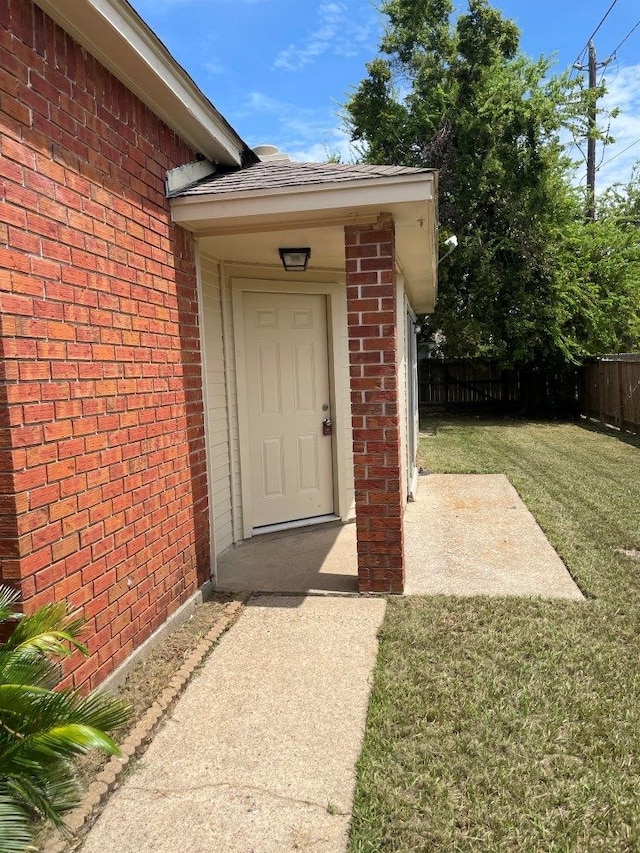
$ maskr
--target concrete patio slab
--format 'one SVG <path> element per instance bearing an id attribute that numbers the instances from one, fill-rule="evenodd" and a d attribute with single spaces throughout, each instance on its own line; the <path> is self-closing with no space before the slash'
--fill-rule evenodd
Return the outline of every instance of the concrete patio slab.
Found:
<path id="1" fill-rule="evenodd" d="M 230 549 L 219 558 L 217 573 L 217 588 L 227 591 L 277 592 L 281 593 L 324 592 L 358 593 L 356 534 L 355 523 L 346 525 L 330 523 L 257 536 Z"/>
<path id="2" fill-rule="evenodd" d="M 505 475 L 435 474 L 420 478 L 416 501 L 407 505 L 404 518 L 406 573 L 405 594 L 493 595 L 559 597 L 580 600 L 583 596 L 544 534 Z M 218 566 L 218 587 L 222 590 L 291 593 L 357 593 L 356 525 L 325 524 L 258 536 L 229 550 L 220 558 Z"/>
<path id="3" fill-rule="evenodd" d="M 308 850 L 318 853 L 343 853 L 346 847 L 355 779 L 354 766 L 360 751 L 379 629 L 386 609 L 383 599 L 263 596 L 251 600 L 236 625 L 225 636 L 186 691 L 131 776 L 112 797 L 82 847 L 83 853 L 182 853 L 212 853 L 285 853 Z"/>
<path id="4" fill-rule="evenodd" d="M 436 474 L 421 477 L 416 501 L 408 505 L 405 515 L 406 594 L 442 594 L 464 596 L 484 595 L 507 596 L 535 596 L 581 600 L 583 596 L 556 552 L 512 485 L 504 475 L 467 475 Z"/>

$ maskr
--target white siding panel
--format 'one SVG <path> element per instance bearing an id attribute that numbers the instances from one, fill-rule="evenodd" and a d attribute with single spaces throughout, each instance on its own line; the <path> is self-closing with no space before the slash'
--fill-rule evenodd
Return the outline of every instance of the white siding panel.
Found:
<path id="1" fill-rule="evenodd" d="M 227 374 L 226 373 L 227 403 L 228 407 L 227 414 L 230 460 L 230 497 L 232 508 L 232 541 L 237 542 L 243 539 L 242 489 L 240 463 L 240 447 L 237 396 L 237 369 L 234 356 L 235 350 L 233 319 L 231 278 L 225 276 L 223 281 L 224 293 L 221 294 L 223 302 L 223 310 L 222 314 L 224 327 Z"/>
<path id="2" fill-rule="evenodd" d="M 204 313 L 204 329 L 206 360 L 207 401 L 208 411 L 208 448 L 210 477 L 210 497 L 213 503 L 215 551 L 218 556 L 233 543 L 231 484 L 231 468 L 227 397 L 225 375 L 225 356 L 219 271 L 217 261 L 202 255 L 201 267 Z"/>
<path id="3" fill-rule="evenodd" d="M 401 469 L 401 493 L 405 501 L 408 493 L 408 467 L 407 444 L 408 435 L 407 406 L 407 352 L 406 339 L 407 305 L 403 277 L 398 274 L 397 279 L 397 342 L 398 364 L 398 401 L 400 420 L 400 447 Z"/>

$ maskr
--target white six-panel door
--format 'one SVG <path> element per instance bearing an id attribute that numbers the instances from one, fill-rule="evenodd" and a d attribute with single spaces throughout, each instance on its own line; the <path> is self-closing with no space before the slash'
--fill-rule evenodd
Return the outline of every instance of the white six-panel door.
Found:
<path id="1" fill-rule="evenodd" d="M 323 434 L 323 419 L 331 417 L 329 391 L 326 302 L 323 295 L 244 292 L 243 297 L 245 350 L 252 498 L 252 527 L 258 527 L 331 514 L 334 510 L 331 437 Z"/>

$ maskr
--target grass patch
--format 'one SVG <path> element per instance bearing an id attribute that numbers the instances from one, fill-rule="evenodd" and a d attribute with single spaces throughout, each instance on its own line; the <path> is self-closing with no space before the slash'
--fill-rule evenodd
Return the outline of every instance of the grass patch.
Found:
<path id="1" fill-rule="evenodd" d="M 485 421 L 436 420 L 436 436 L 422 441 L 423 463 L 430 472 L 506 473 L 589 599 L 584 603 L 534 599 L 428 597 L 390 601 L 383 629 L 363 751 L 360 761 L 349 850 L 353 853 L 439 851 L 594 852 L 640 850 L 640 593 L 640 566 L 630 553 L 640 548 L 640 442 L 572 424 Z"/>

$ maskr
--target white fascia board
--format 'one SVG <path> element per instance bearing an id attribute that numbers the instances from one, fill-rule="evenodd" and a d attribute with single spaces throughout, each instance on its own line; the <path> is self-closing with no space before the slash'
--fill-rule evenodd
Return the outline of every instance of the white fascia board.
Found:
<path id="1" fill-rule="evenodd" d="M 120 80 L 187 143 L 211 161 L 231 166 L 240 166 L 243 151 L 247 150 L 246 145 L 184 70 L 173 58 L 166 48 L 128 3 L 121 0 L 36 0 L 37 4 L 66 31 Z"/>
<path id="2" fill-rule="evenodd" d="M 172 169 L 167 172 L 166 185 L 168 195 L 169 194 L 182 190 L 189 186 L 193 186 L 201 180 L 214 174 L 216 170 L 214 165 L 207 160 L 203 160 L 181 165 Z"/>
<path id="3" fill-rule="evenodd" d="M 369 207 L 384 209 L 385 205 L 398 204 L 409 202 L 434 202 L 434 181 L 430 174 L 417 179 L 411 175 L 388 179 L 372 179 L 326 184 L 304 184 L 293 187 L 280 187 L 269 190 L 262 189 L 246 193 L 234 192 L 175 198 L 171 201 L 172 219 L 176 222 L 210 222 L 222 219 L 247 218 L 311 212 L 330 211 Z"/>

